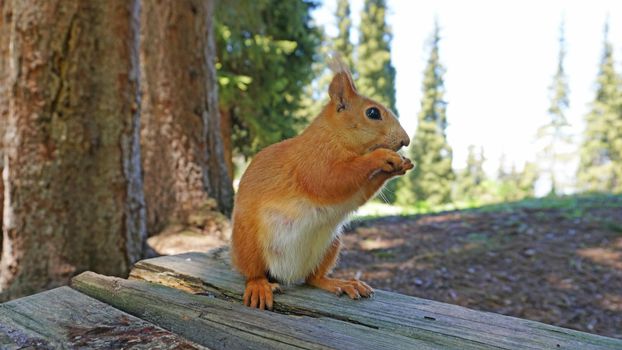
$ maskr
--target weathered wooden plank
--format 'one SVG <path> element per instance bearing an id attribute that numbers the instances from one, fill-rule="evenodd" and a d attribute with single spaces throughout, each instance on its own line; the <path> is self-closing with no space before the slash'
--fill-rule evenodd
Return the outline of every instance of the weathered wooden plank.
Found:
<path id="1" fill-rule="evenodd" d="M 63 287 L 0 304 L 0 349 L 63 349 L 67 348 L 128 349 L 207 349 L 202 346 L 191 342 L 152 324 L 123 312 L 78 292 L 68 287 Z"/>
<path id="2" fill-rule="evenodd" d="M 468 309 L 463 307 L 377 290 L 374 299 L 353 301 L 344 297 L 340 298 L 322 291 L 302 286 L 285 287 L 284 294 L 275 296 L 275 311 L 280 313 L 306 315 L 316 317 L 331 318 L 382 330 L 398 335 L 421 340 L 444 347 L 523 349 L 622 349 L 622 341 L 614 339 L 553 326 L 537 322 Z M 209 293 L 218 298 L 241 300 L 244 284 L 242 277 L 231 268 L 227 249 L 218 249 L 207 254 L 191 253 L 144 260 L 136 264 L 129 277 L 150 281 L 196 293 Z"/>
<path id="3" fill-rule="evenodd" d="M 136 316 L 154 323 L 186 338 L 214 349 L 410 349 L 430 349 L 435 348 L 424 341 L 391 334 L 384 331 L 329 318 L 323 319 L 294 315 L 285 315 L 251 309 L 240 304 L 203 295 L 190 294 L 180 290 L 142 281 L 113 278 L 86 272 L 72 279 L 72 287 L 93 297 Z"/>

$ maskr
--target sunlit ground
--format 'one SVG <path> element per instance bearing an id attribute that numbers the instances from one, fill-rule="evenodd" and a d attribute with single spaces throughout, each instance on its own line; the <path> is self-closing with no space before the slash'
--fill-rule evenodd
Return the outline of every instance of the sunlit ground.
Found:
<path id="1" fill-rule="evenodd" d="M 518 202 L 493 204 L 461 211 L 439 212 L 423 215 L 398 215 L 417 211 L 398 208 L 379 203 L 371 203 L 362 208 L 354 222 L 343 236 L 344 248 L 336 275 L 343 278 L 359 277 L 377 288 L 518 317 L 614 337 L 622 338 L 622 223 L 622 195 L 585 195 L 522 200 Z M 394 216 L 377 217 L 393 213 L 399 214 Z"/>
<path id="2" fill-rule="evenodd" d="M 410 215 L 431 213 L 451 210 L 472 208 L 472 205 L 465 203 L 449 204 L 431 207 L 427 206 L 417 207 L 407 207 L 389 204 L 378 201 L 370 201 L 365 204 L 356 211 L 352 217 L 356 219 L 367 218 L 386 216 L 401 215 Z"/>

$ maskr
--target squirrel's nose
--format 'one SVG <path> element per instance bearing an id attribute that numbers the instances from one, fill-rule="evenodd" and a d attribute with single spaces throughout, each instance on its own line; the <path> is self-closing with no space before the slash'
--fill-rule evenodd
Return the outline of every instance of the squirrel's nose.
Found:
<path id="1" fill-rule="evenodd" d="M 401 147 L 407 147 L 410 143 L 410 139 L 408 135 L 403 128 L 400 127 L 400 129 L 397 136 L 398 136 L 397 139 L 401 141 L 400 142 Z"/>

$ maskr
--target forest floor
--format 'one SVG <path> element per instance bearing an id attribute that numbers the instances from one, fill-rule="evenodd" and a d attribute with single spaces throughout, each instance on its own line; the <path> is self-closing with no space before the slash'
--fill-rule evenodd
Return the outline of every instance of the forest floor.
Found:
<path id="1" fill-rule="evenodd" d="M 530 200 L 510 204 L 489 206 L 476 209 L 415 216 L 394 216 L 353 222 L 343 236 L 344 247 L 339 265 L 334 275 L 345 278 L 356 276 L 369 283 L 372 287 L 464 306 L 474 309 L 509 315 L 622 339 L 622 196 L 589 196 Z"/>
<path id="2" fill-rule="evenodd" d="M 622 196 L 603 195 L 537 199 L 465 210 L 410 216 L 389 216 L 353 221 L 343 235 L 344 248 L 335 276 L 346 278 L 358 277 L 375 288 L 464 306 L 468 308 L 498 313 L 613 337 L 622 338 Z M 225 220 L 214 220 L 208 215 L 190 228 L 173 227 L 164 234 L 150 238 L 150 242 L 159 254 L 175 254 L 187 251 L 200 251 L 227 244 L 221 233 L 228 230 Z M 205 234 L 214 231 L 220 234 Z"/>

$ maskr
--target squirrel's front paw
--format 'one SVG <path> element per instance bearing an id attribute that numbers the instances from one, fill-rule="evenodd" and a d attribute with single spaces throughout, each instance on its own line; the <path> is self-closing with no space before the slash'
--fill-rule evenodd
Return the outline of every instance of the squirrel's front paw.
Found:
<path id="1" fill-rule="evenodd" d="M 401 169 L 400 169 L 394 173 L 397 175 L 404 175 L 406 172 L 407 171 L 413 168 L 414 168 L 414 166 L 410 159 L 407 158 L 402 156 L 402 160 Z"/>
<path id="2" fill-rule="evenodd" d="M 399 175 L 403 175 L 408 170 L 412 169 L 413 165 L 411 161 L 407 158 L 390 149 L 386 149 L 382 148 L 374 151 L 376 158 L 379 162 L 379 169 L 386 173 Z"/>
<path id="3" fill-rule="evenodd" d="M 243 299 L 244 304 L 252 308 L 258 308 L 262 310 L 267 309 L 272 311 L 273 303 L 273 292 L 281 291 L 278 283 L 271 283 L 265 278 L 258 278 L 260 279 L 247 280 L 246 287 Z"/>

